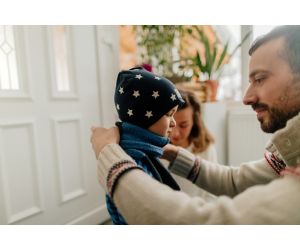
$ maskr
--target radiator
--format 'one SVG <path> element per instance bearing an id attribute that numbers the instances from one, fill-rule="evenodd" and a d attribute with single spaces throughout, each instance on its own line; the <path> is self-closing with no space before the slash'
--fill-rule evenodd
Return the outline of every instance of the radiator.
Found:
<path id="1" fill-rule="evenodd" d="M 260 128 L 260 124 L 256 117 L 256 114 L 251 110 L 230 110 L 228 113 L 228 141 L 227 139 L 228 144 L 227 148 L 228 152 L 228 161 L 229 165 L 233 166 L 237 166 L 244 162 L 257 160 L 263 158 L 264 153 L 266 144 L 270 138 L 271 134 L 264 133 Z"/>

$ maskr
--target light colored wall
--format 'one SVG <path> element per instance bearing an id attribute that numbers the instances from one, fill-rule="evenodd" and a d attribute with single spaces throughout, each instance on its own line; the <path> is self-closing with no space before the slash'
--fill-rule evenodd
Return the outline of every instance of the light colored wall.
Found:
<path id="1" fill-rule="evenodd" d="M 255 114 L 251 108 L 242 104 L 241 102 L 218 102 L 214 103 L 207 103 L 203 104 L 204 122 L 214 136 L 216 141 L 215 143 L 217 151 L 219 163 L 227 165 L 237 166 L 244 162 L 256 160 L 263 158 L 266 144 L 272 135 L 264 133 L 261 129 Z"/>
<path id="2" fill-rule="evenodd" d="M 203 118 L 205 123 L 207 127 L 214 137 L 215 139 L 215 144 L 217 152 L 218 158 L 218 162 L 224 164 L 228 163 L 227 162 L 227 147 L 226 149 L 227 141 L 227 135 L 226 131 L 227 127 L 227 108 L 225 103 L 221 102 L 213 102 L 209 103 L 206 103 L 202 104 Z"/>

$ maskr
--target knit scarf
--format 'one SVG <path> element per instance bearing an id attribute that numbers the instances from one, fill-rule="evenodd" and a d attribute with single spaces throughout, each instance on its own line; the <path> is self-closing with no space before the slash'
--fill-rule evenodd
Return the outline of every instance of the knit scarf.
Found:
<path id="1" fill-rule="evenodd" d="M 150 131 L 126 122 L 120 122 L 116 124 L 119 128 L 120 132 L 120 145 L 126 153 L 132 157 L 136 162 L 140 166 L 144 169 L 145 172 L 157 180 L 169 186 L 175 190 L 180 190 L 180 189 L 176 182 L 166 169 L 162 166 L 158 159 L 163 153 L 163 147 L 169 143 L 169 139 L 165 137 L 155 134 Z M 106 201 L 108 210 L 111 216 L 112 220 L 114 224 L 127 224 L 123 217 L 118 211 L 116 207 L 110 197 L 106 194 Z"/>
<path id="2" fill-rule="evenodd" d="M 163 149 L 162 149 L 165 145 L 169 143 L 169 139 L 166 137 L 160 136 L 151 132 L 151 131 L 145 129 L 126 122 L 118 123 L 117 124 L 119 128 L 121 132 L 120 145 L 128 154 L 134 158 L 139 159 L 146 155 L 149 155 L 157 157 L 161 157 L 163 153 Z"/>

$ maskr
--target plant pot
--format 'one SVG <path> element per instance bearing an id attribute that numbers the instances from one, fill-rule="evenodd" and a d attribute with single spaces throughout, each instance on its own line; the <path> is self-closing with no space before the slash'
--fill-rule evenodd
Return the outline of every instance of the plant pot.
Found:
<path id="1" fill-rule="evenodd" d="M 195 82 L 187 82 L 175 84 L 180 88 L 184 88 L 182 89 L 187 90 L 193 92 L 197 97 L 200 102 L 208 102 L 209 100 L 209 90 L 205 82 L 202 82 L 199 81 Z"/>
<path id="2" fill-rule="evenodd" d="M 215 102 L 217 101 L 216 96 L 217 98 L 217 92 L 219 84 L 220 83 L 216 80 L 207 80 L 206 79 L 205 84 L 208 90 L 207 93 L 208 91 L 208 98 L 207 98 L 209 102 Z"/>

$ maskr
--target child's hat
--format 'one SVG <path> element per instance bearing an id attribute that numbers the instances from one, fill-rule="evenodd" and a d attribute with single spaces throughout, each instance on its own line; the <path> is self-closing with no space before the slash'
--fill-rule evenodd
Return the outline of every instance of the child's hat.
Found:
<path id="1" fill-rule="evenodd" d="M 174 107 L 183 105 L 184 101 L 173 83 L 167 79 L 153 74 L 140 67 L 136 67 L 129 70 L 121 71 L 118 75 L 117 79 L 114 99 L 116 107 L 120 120 L 134 124 L 144 128 L 148 128 Z"/>

